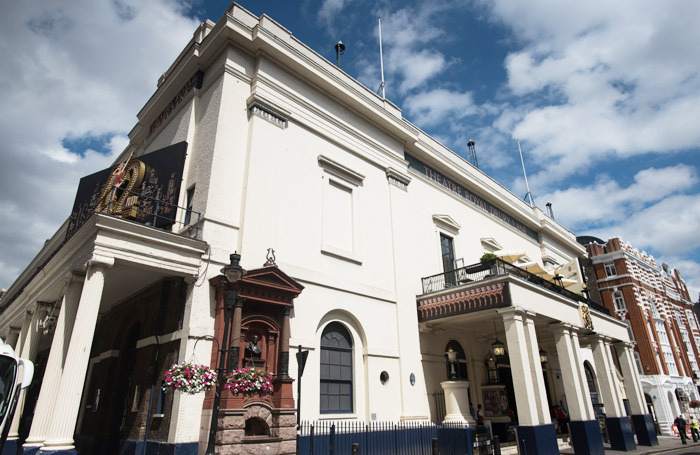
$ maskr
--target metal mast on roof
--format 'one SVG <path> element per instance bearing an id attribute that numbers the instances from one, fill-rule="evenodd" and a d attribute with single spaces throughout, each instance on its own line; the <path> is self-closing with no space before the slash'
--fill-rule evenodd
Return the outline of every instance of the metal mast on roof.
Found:
<path id="1" fill-rule="evenodd" d="M 469 149 L 472 163 L 477 169 L 479 168 L 476 150 L 475 147 L 475 142 L 470 138 L 467 144 Z"/>
<path id="2" fill-rule="evenodd" d="M 529 202 L 531 207 L 534 207 L 534 204 L 532 196 L 530 190 L 529 186 L 525 169 L 523 157 L 519 139 L 516 139 L 518 145 L 521 161 L 522 166 L 525 180 L 527 191 L 527 192 L 526 196 L 529 197 Z"/>
<path id="3" fill-rule="evenodd" d="M 344 56 L 345 48 L 346 48 L 344 44 L 339 40 L 337 44 L 335 45 L 336 55 L 336 66 L 337 66 L 342 69 L 340 56 Z"/>
<path id="4" fill-rule="evenodd" d="M 384 100 L 385 98 L 385 86 L 383 66 L 382 42 L 381 33 L 381 19 L 378 15 L 379 33 L 379 41 L 380 57 L 381 79 L 381 84 L 378 91 L 381 90 L 381 95 Z"/>

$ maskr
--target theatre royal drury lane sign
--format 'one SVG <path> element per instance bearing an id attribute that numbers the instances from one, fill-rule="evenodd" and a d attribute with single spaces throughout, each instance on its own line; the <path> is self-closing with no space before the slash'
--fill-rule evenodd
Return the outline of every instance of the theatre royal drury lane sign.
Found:
<path id="1" fill-rule="evenodd" d="M 506 223 L 537 241 L 538 237 L 537 233 L 501 210 L 465 188 L 446 177 L 442 174 L 419 160 L 405 153 L 405 157 L 409 164 L 409 167 L 429 179 L 433 181 L 492 216 Z"/>

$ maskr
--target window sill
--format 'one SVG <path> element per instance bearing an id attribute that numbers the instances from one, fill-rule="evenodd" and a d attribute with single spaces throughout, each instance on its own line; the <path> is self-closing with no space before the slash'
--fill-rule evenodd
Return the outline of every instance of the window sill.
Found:
<path id="1" fill-rule="evenodd" d="M 319 420 L 356 420 L 358 419 L 356 414 L 352 413 L 344 414 L 335 414 L 330 413 L 326 414 L 320 414 L 318 421 Z"/>
<path id="2" fill-rule="evenodd" d="M 326 245 L 321 245 L 321 253 L 333 257 L 350 262 L 358 265 L 362 265 L 362 262 L 357 255 L 349 251 L 343 250 Z"/>

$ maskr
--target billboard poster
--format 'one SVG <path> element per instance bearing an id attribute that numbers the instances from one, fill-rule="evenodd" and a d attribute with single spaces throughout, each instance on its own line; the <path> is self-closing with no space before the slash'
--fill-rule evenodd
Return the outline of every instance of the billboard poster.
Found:
<path id="1" fill-rule="evenodd" d="M 177 211 L 177 207 L 187 146 L 184 141 L 138 157 L 130 156 L 125 160 L 116 164 L 113 168 L 108 168 L 82 178 L 79 184 L 66 235 L 66 240 L 73 236 L 89 217 L 95 212 L 116 216 L 161 228 L 168 228 L 174 224 Z"/>

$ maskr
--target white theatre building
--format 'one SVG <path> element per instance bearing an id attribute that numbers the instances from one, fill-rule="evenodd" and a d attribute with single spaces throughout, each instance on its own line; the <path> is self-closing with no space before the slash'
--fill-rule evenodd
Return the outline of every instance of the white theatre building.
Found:
<path id="1" fill-rule="evenodd" d="M 647 413 L 626 325 L 586 299 L 578 259 L 586 253 L 573 234 L 404 119 L 399 108 L 373 92 L 294 38 L 290 32 L 266 15 L 258 18 L 234 3 L 217 23 L 206 21 L 158 83 L 158 88 L 139 113 L 127 147 L 112 168 L 82 179 L 73 213 L 0 300 L 0 337 L 38 365 L 36 382 L 20 403 L 7 446 L 23 446 L 25 453 L 129 453 L 144 443 L 179 453 L 203 453 L 208 442 L 214 394 L 159 393 L 163 373 L 174 363 L 193 359 L 216 366 L 219 345 L 232 348 L 229 365 L 259 367 L 275 374 L 275 394 L 259 400 L 222 395 L 216 446 L 221 453 L 236 453 L 236 444 L 265 445 L 269 453 L 294 453 L 298 345 L 309 352 L 302 380 L 301 420 L 456 422 L 475 426 L 470 408 L 482 405 L 487 425 L 504 440 L 516 434 L 519 446 L 528 453 L 558 453 L 557 427 L 552 409 L 561 403 L 569 414 L 570 442 L 578 453 L 602 453 L 604 436 L 619 451 L 657 443 L 651 418 Z M 236 250 L 248 275 L 230 284 L 219 272 Z M 228 289 L 240 297 L 225 324 Z M 257 335 L 262 353 L 248 359 L 247 345 Z M 230 423 L 237 418 L 259 425 L 256 433 Z M 484 253 L 494 253 L 500 259 L 479 261 Z"/>

